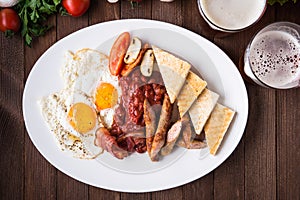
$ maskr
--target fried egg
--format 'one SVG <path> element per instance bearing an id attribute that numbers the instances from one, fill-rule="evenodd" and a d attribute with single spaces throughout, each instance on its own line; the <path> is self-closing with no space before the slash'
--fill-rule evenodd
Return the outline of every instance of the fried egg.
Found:
<path id="1" fill-rule="evenodd" d="M 108 68 L 108 57 L 98 51 L 90 49 L 83 49 L 76 52 L 75 54 L 69 51 L 65 55 L 65 62 L 60 72 L 64 83 L 64 89 L 41 99 L 40 106 L 44 117 L 49 127 L 56 137 L 58 143 L 62 150 L 72 154 L 74 157 L 86 159 L 96 158 L 103 150 L 94 145 L 95 133 L 98 128 L 103 126 L 110 128 L 113 122 L 113 116 L 117 105 L 120 101 L 121 93 L 121 89 L 119 86 L 117 77 L 111 75 Z"/>
<path id="2" fill-rule="evenodd" d="M 93 99 L 94 104 L 104 124 L 108 128 L 110 128 L 113 122 L 113 117 L 116 106 L 120 102 L 121 92 L 122 91 L 119 85 L 117 76 L 112 76 L 108 68 L 108 60 L 107 56 L 103 54 L 98 51 L 90 49 L 83 49 L 76 52 L 76 54 L 69 52 L 65 55 L 66 59 L 66 63 L 62 69 L 61 73 L 65 83 L 66 87 L 83 92 Z"/>
<path id="3" fill-rule="evenodd" d="M 42 110 L 43 115 L 50 129 L 55 135 L 59 145 L 62 150 L 67 152 L 77 158 L 90 159 L 94 158 L 102 152 L 102 149 L 94 145 L 95 133 L 98 128 L 102 126 L 101 122 L 97 118 L 96 110 L 93 108 L 93 104 L 91 100 L 83 93 L 79 91 L 73 91 L 69 89 L 65 89 L 61 91 L 53 94 L 52 94 L 47 97 L 45 97 L 39 102 Z"/>

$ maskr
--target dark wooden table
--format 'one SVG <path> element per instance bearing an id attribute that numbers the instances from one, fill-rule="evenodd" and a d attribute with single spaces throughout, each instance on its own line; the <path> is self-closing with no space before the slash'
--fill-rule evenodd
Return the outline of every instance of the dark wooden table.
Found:
<path id="1" fill-rule="evenodd" d="M 112 199 L 294 199 L 300 199 L 300 89 L 282 90 L 265 89 L 261 87 L 246 83 L 249 97 L 249 114 L 248 123 L 242 139 L 237 148 L 227 160 L 215 170 L 202 178 L 182 186 L 164 191 L 149 193 L 135 194 L 114 192 L 90 186 L 77 181 L 67 176 L 55 168 L 44 159 L 34 146 L 28 136 L 25 128 L 22 113 L 22 96 L 25 82 L 32 67 L 44 51 L 61 38 L 79 29 L 98 23 L 111 20 L 129 18 L 145 18 L 169 22 L 184 27 L 205 37 L 224 50 L 237 66 L 249 39 L 261 28 L 272 22 L 285 20 L 300 24 L 300 3 L 295 4 L 289 3 L 283 6 L 268 6 L 266 13 L 258 23 L 248 30 L 233 34 L 221 33 L 210 29 L 201 17 L 198 10 L 196 0 L 176 0 L 171 3 L 162 3 L 158 0 L 144 0 L 139 7 L 132 9 L 129 3 L 125 0 L 111 5 L 105 0 L 93 1 L 87 14 L 78 18 L 55 16 L 51 17 L 48 23 L 55 26 L 44 36 L 34 40 L 32 48 L 26 48 L 20 36 L 16 36 L 12 39 L 5 38 L 4 34 L 0 34 L 0 44 L 1 48 L 0 59 L 0 80 L 1 84 L 0 95 L 0 199 L 101 199 L 105 200 Z"/>

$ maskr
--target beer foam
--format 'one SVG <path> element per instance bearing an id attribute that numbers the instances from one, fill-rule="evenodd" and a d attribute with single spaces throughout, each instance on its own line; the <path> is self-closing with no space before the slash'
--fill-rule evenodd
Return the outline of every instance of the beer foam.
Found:
<path id="1" fill-rule="evenodd" d="M 300 45 L 296 37 L 286 32 L 278 30 L 273 31 L 268 31 L 263 33 L 253 40 L 251 45 L 250 52 L 249 61 L 253 72 L 257 78 L 267 85 L 277 88 L 284 86 L 300 79 Z"/>
<path id="2" fill-rule="evenodd" d="M 244 28 L 249 26 L 252 24 L 260 17 L 264 10 L 266 2 L 265 0 L 207 0 L 200 0 L 200 3 L 202 10 L 206 16 L 211 22 L 220 27 L 226 29 L 235 30 Z"/>

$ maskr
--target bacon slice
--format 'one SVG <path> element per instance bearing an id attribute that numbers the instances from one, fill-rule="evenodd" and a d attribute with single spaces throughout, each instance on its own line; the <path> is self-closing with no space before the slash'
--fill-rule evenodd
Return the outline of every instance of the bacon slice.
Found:
<path id="1" fill-rule="evenodd" d="M 159 152 L 163 146 L 164 146 L 167 132 L 167 128 L 169 127 L 170 123 L 171 116 L 172 112 L 172 104 L 171 104 L 169 96 L 166 94 L 165 94 L 159 121 L 158 124 L 158 125 L 153 141 L 150 154 L 150 157 L 152 161 L 158 161 L 158 156 Z"/>
<path id="2" fill-rule="evenodd" d="M 144 101 L 144 118 L 145 124 L 146 130 L 145 128 L 146 136 L 146 145 L 147 151 L 149 155 L 150 156 L 152 144 L 154 137 L 156 126 L 156 117 L 155 112 L 152 108 L 150 104 L 146 98 Z"/>
<path id="3" fill-rule="evenodd" d="M 111 136 L 109 132 L 106 128 L 102 127 L 96 131 L 95 145 L 100 147 L 102 148 L 114 156 L 119 159 L 122 159 L 128 156 L 128 152 L 120 148 L 117 143 L 115 138 L 112 136 Z"/>

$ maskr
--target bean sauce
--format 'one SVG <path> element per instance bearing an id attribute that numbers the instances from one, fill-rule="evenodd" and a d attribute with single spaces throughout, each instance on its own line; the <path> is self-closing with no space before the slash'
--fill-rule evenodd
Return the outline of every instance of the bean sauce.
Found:
<path id="1" fill-rule="evenodd" d="M 143 118 L 144 110 L 143 105 L 146 98 L 150 104 L 155 107 L 158 113 L 158 111 L 162 104 L 164 95 L 166 91 L 162 78 L 159 72 L 154 71 L 151 77 L 146 77 L 142 75 L 139 68 L 138 68 L 128 75 L 129 76 L 119 78 L 119 84 L 122 90 L 122 94 L 121 98 L 120 103 L 116 109 L 114 115 L 114 119 L 110 133 L 117 138 L 117 141 L 120 147 L 130 152 L 144 153 L 146 150 L 145 138 L 129 136 L 130 137 L 126 137 L 127 134 L 135 132 L 144 131 L 145 127 L 145 123 Z"/>

